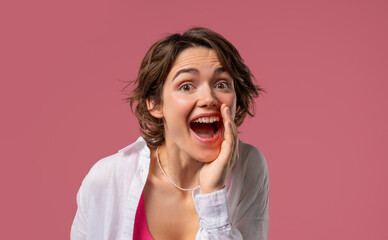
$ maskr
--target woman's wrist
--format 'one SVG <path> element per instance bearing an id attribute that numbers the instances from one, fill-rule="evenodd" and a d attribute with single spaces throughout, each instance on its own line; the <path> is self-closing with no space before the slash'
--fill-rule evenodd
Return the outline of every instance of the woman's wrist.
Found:
<path id="1" fill-rule="evenodd" d="M 218 191 L 224 188 L 225 186 L 224 184 L 220 186 L 217 186 L 209 188 L 210 187 L 206 188 L 202 186 L 200 186 L 202 194 L 206 194 Z"/>

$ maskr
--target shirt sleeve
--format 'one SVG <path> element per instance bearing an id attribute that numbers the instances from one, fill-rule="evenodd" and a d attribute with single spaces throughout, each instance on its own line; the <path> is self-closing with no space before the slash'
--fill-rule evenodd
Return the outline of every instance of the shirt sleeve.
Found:
<path id="1" fill-rule="evenodd" d="M 262 153 L 255 147 L 246 157 L 247 163 L 245 169 L 241 195 L 239 198 L 239 203 L 236 208 L 236 214 L 233 223 L 235 227 L 239 229 L 242 234 L 244 239 L 248 239 L 267 240 L 269 219 L 268 214 L 269 181 L 267 165 L 266 161 Z"/>
<path id="2" fill-rule="evenodd" d="M 86 240 L 87 238 L 88 226 L 88 218 L 87 214 L 88 206 L 88 201 L 89 197 L 88 190 L 90 188 L 91 178 L 91 173 L 89 172 L 83 181 L 79 190 L 77 194 L 76 200 L 77 202 L 77 209 L 76 213 L 71 229 L 70 239 L 73 240 Z"/>
<path id="3" fill-rule="evenodd" d="M 202 194 L 200 187 L 198 187 L 193 190 L 193 196 L 195 204 L 196 209 L 199 217 L 199 230 L 196 236 L 196 240 L 205 240 L 210 239 L 214 240 L 219 239 L 243 239 L 241 234 L 230 222 L 229 213 L 226 198 L 226 188 L 210 193 L 206 194 Z"/>

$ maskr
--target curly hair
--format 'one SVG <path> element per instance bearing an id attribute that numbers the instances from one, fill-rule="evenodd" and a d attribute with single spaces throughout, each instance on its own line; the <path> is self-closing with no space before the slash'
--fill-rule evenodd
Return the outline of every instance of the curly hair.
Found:
<path id="1" fill-rule="evenodd" d="M 235 124 L 240 127 L 247 115 L 254 116 L 254 98 L 259 97 L 263 89 L 253 83 L 254 76 L 246 65 L 235 47 L 221 35 L 209 29 L 196 27 L 188 30 L 182 34 L 172 34 L 160 40 L 153 44 L 146 54 L 141 64 L 137 79 L 129 83 L 123 90 L 125 91 L 129 85 L 134 84 L 133 92 L 125 93 L 129 96 L 123 100 L 130 103 L 132 111 L 135 103 L 137 103 L 135 113 L 139 123 L 142 136 L 151 147 L 155 147 L 161 145 L 164 141 L 164 128 L 163 119 L 159 119 L 152 116 L 147 107 L 146 99 L 150 99 L 153 103 L 155 108 L 159 107 L 162 102 L 162 92 L 164 83 L 178 55 L 185 49 L 195 47 L 206 47 L 215 51 L 223 68 L 232 76 L 234 83 L 237 98 L 236 105 L 236 109 Z"/>

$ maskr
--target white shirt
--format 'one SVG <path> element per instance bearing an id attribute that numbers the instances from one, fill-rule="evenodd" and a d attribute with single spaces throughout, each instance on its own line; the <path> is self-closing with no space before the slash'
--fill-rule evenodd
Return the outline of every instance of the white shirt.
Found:
<path id="1" fill-rule="evenodd" d="M 97 162 L 91 169 L 83 181 L 77 195 L 77 203 L 78 207 L 71 230 L 71 240 L 128 240 L 133 239 L 133 232 L 136 210 L 148 175 L 150 163 L 150 150 L 141 136 L 137 141 L 116 153 Z M 264 156 L 257 148 L 239 141 L 239 158 L 228 177 L 224 189 L 207 194 L 202 194 L 199 186 L 192 193 L 199 219 L 199 229 L 196 236 L 196 240 L 203 239 L 253 239 L 266 240 L 268 228 L 268 197 L 269 185 L 267 165 Z"/>

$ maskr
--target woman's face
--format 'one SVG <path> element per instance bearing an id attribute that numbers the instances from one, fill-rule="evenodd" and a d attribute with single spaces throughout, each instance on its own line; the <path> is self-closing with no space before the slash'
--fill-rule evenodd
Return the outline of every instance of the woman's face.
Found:
<path id="1" fill-rule="evenodd" d="M 202 162 L 209 162 L 214 160 L 218 156 L 223 138 L 223 134 L 224 130 L 220 110 L 221 105 L 224 103 L 230 108 L 231 118 L 234 119 L 236 111 L 236 94 L 234 88 L 232 77 L 224 70 L 214 50 L 202 47 L 196 48 L 188 48 L 180 53 L 167 77 L 163 87 L 162 105 L 159 110 L 159 117 L 163 117 L 164 122 L 166 143 L 171 146 L 177 147 L 182 153 L 186 154 L 190 157 Z"/>

